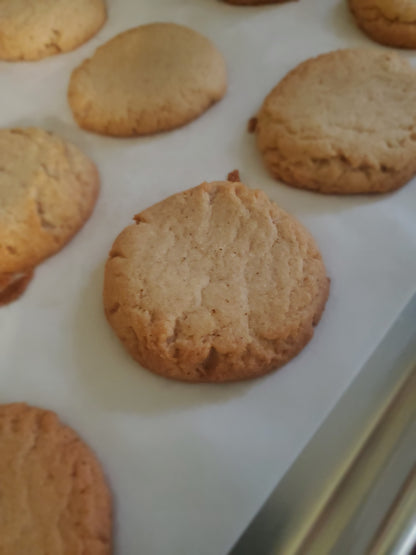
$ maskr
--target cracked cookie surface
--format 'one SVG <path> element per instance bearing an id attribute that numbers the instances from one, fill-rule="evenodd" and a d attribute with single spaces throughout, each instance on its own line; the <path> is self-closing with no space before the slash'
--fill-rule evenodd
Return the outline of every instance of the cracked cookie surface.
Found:
<path id="1" fill-rule="evenodd" d="M 115 241 L 106 264 L 103 296 L 106 315 L 111 325 L 132 356 L 145 367 L 168 378 L 194 382 L 224 382 L 254 378 L 281 366 L 297 354 L 311 338 L 327 300 L 329 283 L 321 256 L 313 239 L 303 226 L 274 203 L 263 193 L 234 182 L 206 183 L 168 198 L 137 215 L 134 224 L 127 227 Z"/>
<path id="2" fill-rule="evenodd" d="M 0 554 L 61 555 L 109 555 L 112 551 L 112 529 L 111 496 L 99 463 L 94 454 L 72 429 L 62 424 L 53 412 L 16 403 L 8 405 L 0 405 L 0 492 Z"/>
<path id="3" fill-rule="evenodd" d="M 95 34 L 102 26 L 106 20 L 106 9 L 104 0 L 0 0 L 0 59 L 12 61 L 25 60 L 37 60 L 45 57 L 72 50 L 85 42 Z"/>
<path id="4" fill-rule="evenodd" d="M 288 74 L 267 96 L 258 114 L 256 130 L 258 147 L 268 168 L 275 177 L 293 186 L 328 193 L 343 194 L 388 192 L 401 187 L 416 174 L 416 72 L 408 61 L 395 53 L 375 50 L 358 49 L 334 51 L 303 62 Z"/>
<path id="5" fill-rule="evenodd" d="M 416 2 L 413 0 L 349 0 L 350 9 L 356 20 L 358 25 L 369 37 L 378 42 L 385 45 L 403 48 L 416 49 Z"/>
<path id="6" fill-rule="evenodd" d="M 0 277 L 6 274 L 26 273 L 43 260 L 61 249 L 83 225 L 92 212 L 99 190 L 99 179 L 96 167 L 78 148 L 54 135 L 38 128 L 25 128 L 21 129 L 0 129 Z"/>
<path id="7" fill-rule="evenodd" d="M 209 39 L 189 28 L 171 23 L 155 23 L 134 28 L 120 34 L 96 50 L 93 56 L 73 71 L 68 90 L 68 100 L 77 123 L 83 128 L 94 132 L 116 136 L 129 136 L 150 134 L 179 127 L 193 120 L 224 96 L 227 84 L 225 60 Z"/>

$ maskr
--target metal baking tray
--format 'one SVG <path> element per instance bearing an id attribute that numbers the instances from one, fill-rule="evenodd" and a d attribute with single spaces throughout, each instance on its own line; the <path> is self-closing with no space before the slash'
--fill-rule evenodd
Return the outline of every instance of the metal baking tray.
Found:
<path id="1" fill-rule="evenodd" d="M 406 555 L 416 552 L 416 294 L 411 300 L 339 402 L 275 489 L 268 500 L 232 549 L 232 555 L 265 554 L 304 555 L 362 555 Z"/>

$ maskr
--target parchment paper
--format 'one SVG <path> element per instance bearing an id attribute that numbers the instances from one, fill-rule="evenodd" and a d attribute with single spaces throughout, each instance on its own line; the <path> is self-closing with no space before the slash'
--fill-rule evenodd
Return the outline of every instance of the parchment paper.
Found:
<path id="1" fill-rule="evenodd" d="M 213 0 L 109 0 L 109 21 L 98 35 L 75 52 L 32 63 L 0 63 L 0 126 L 41 125 L 74 142 L 96 161 L 102 177 L 102 191 L 94 216 L 66 249 L 40 266 L 26 294 L 17 302 L 0 310 L 0 402 L 24 401 L 58 411 L 62 419 L 77 429 L 96 451 L 108 476 L 115 497 L 116 553 L 123 555 L 224 555 L 364 363 L 416 289 L 416 182 L 386 196 L 337 198 L 295 190 L 274 181 L 264 168 L 252 138 L 246 131 L 247 120 L 254 115 L 267 92 L 295 65 L 310 56 L 341 47 L 365 45 L 379 49 L 356 28 L 343 0 L 311 0 L 254 8 L 235 7 Z M 311 343 L 295 360 L 278 372 L 252 383 L 218 386 L 171 383 L 140 368 L 126 353 L 104 319 L 101 298 L 103 265 L 113 240 L 135 213 L 173 193 L 209 180 L 221 179 L 237 167 L 247 185 L 262 188 L 284 208 L 297 216 L 312 232 L 320 247 L 333 283 L 327 309 Z M 193 123 L 177 131 L 140 139 L 111 139 L 87 133 L 76 127 L 65 97 L 70 72 L 100 44 L 128 27 L 154 21 L 172 21 L 186 24 L 212 38 L 225 55 L 229 71 L 229 90 L 225 99 Z M 416 63 L 416 53 L 402 53 Z"/>

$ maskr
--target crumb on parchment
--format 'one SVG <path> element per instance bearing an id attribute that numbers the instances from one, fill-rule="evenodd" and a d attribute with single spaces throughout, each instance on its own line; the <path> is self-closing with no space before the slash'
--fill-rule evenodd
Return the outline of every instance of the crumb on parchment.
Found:
<path id="1" fill-rule="evenodd" d="M 227 179 L 227 181 L 232 182 L 239 182 L 241 181 L 239 171 L 240 170 L 236 169 L 234 170 L 228 174 Z"/>

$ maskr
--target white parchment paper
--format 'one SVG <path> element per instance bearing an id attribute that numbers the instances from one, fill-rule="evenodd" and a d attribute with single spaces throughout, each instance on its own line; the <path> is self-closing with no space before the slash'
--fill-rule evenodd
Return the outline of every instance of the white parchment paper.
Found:
<path id="1" fill-rule="evenodd" d="M 24 401 L 58 411 L 62 419 L 78 430 L 97 452 L 109 478 L 115 499 L 117 555 L 224 555 L 369 356 L 416 288 L 416 181 L 393 194 L 373 197 L 334 198 L 296 190 L 273 181 L 263 166 L 246 124 L 270 89 L 295 65 L 310 56 L 341 47 L 364 45 L 383 48 L 370 42 L 355 26 L 343 0 L 311 0 L 254 8 L 234 7 L 215 0 L 109 0 L 109 21 L 98 35 L 75 52 L 32 63 L 0 63 L 0 126 L 36 125 L 46 127 L 78 145 L 97 162 L 102 178 L 102 191 L 94 216 L 66 249 L 39 267 L 27 293 L 17 302 L 0 310 L 0 402 Z M 113 240 L 135 213 L 173 193 L 209 180 L 222 179 L 236 167 L 247 185 L 260 188 L 309 227 L 321 248 L 332 282 L 330 300 L 312 343 L 292 362 L 278 372 L 252 383 L 218 386 L 171 383 L 140 368 L 125 352 L 104 319 L 101 300 L 103 265 Z M 113 139 L 86 133 L 75 125 L 65 97 L 70 71 L 101 44 L 125 28 L 154 21 L 173 21 L 189 25 L 213 39 L 227 59 L 230 86 L 226 98 L 193 123 L 177 131 L 141 139 Z M 402 53 L 416 63 L 416 53 Z"/>

